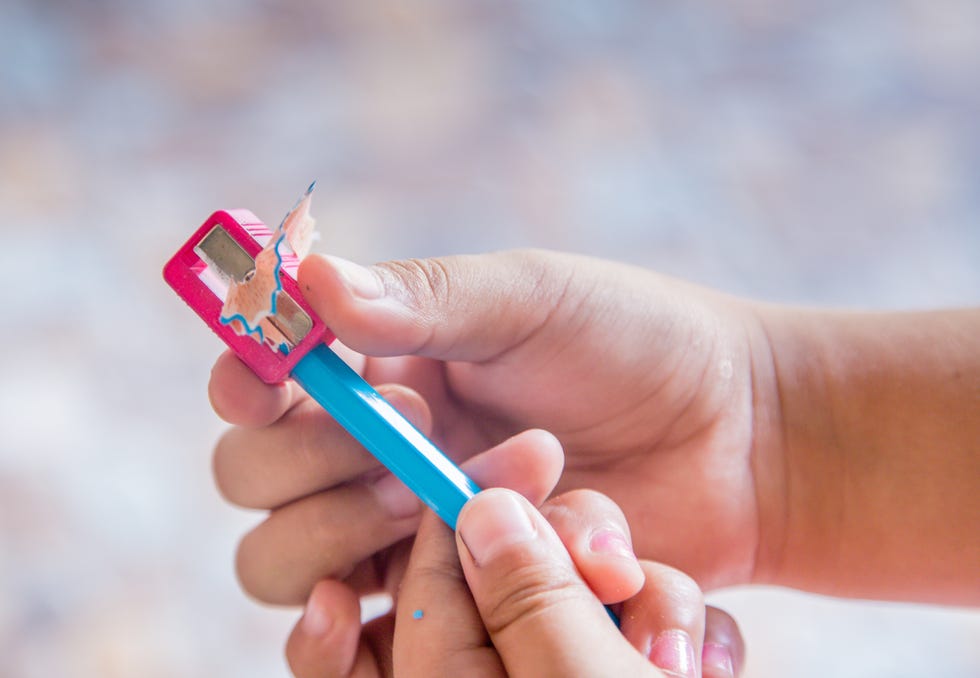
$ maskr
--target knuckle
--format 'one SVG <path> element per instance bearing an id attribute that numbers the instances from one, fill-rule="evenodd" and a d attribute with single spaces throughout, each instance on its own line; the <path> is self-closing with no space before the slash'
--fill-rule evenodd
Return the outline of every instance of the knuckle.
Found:
<path id="1" fill-rule="evenodd" d="M 614 503 L 605 495 L 595 490 L 584 488 L 579 488 L 571 490 L 560 495 L 548 502 L 554 504 L 556 508 L 575 513 L 581 513 L 593 507 L 607 508 Z"/>
<path id="2" fill-rule="evenodd" d="M 701 589 L 694 579 L 688 575 L 677 570 L 673 570 L 673 580 L 668 590 L 672 591 L 672 595 L 679 601 L 686 604 L 686 606 L 700 610 L 704 609 L 704 595 Z"/>
<path id="3" fill-rule="evenodd" d="M 345 538 L 347 528 L 329 519 L 324 519 L 324 511 L 305 511 L 301 517 L 298 529 L 298 542 L 317 554 L 317 561 L 322 574 L 332 576 L 339 575 L 342 569 L 341 563 L 345 562 L 350 545 Z M 321 494 L 307 500 L 322 505 Z"/>
<path id="4" fill-rule="evenodd" d="M 552 563 L 535 563 L 514 568 L 509 572 L 506 580 L 492 590 L 491 599 L 483 608 L 483 617 L 486 628 L 493 635 L 504 632 L 508 629 L 548 612 L 581 594 L 582 583 L 566 568 Z"/>
<path id="5" fill-rule="evenodd" d="M 671 614 L 677 618 L 673 622 L 680 627 L 694 626 L 699 618 L 703 620 L 705 613 L 705 604 L 704 593 L 695 580 L 686 574 L 669 566 L 648 561 L 644 561 L 640 564 L 646 575 L 646 586 L 653 586 L 663 592 L 668 592 Z"/>
<path id="6" fill-rule="evenodd" d="M 551 302 L 562 296 L 572 277 L 573 268 L 565 257 L 552 252 L 536 249 L 522 249 L 512 252 L 521 278 L 532 282 L 531 291 L 534 299 L 540 302 Z"/>
<path id="7" fill-rule="evenodd" d="M 607 506 L 613 503 L 609 497 L 602 493 L 596 490 L 588 488 L 578 488 L 568 492 L 567 495 L 571 501 L 577 504 L 588 505 L 600 505 Z"/>
<path id="8" fill-rule="evenodd" d="M 549 500 L 542 508 L 542 512 L 554 527 L 573 531 L 590 530 L 604 524 L 613 524 L 628 534 L 628 527 L 622 511 L 614 501 L 598 491 L 583 488 L 571 490 Z"/>
<path id="9" fill-rule="evenodd" d="M 409 259 L 385 263 L 380 265 L 387 293 L 400 301 L 411 312 L 412 320 L 419 334 L 414 352 L 427 350 L 439 334 L 435 328 L 443 324 L 456 311 L 453 307 L 457 302 L 454 282 L 461 273 L 450 259 L 427 258 L 423 259 Z"/>
<path id="10" fill-rule="evenodd" d="M 254 532 L 249 532 L 239 542 L 235 557 L 235 574 L 240 586 L 245 593 L 257 600 L 264 602 L 271 602 L 263 579 L 260 575 L 261 569 L 256 567 L 254 550 L 251 546 L 254 541 Z"/>
<path id="11" fill-rule="evenodd" d="M 413 258 L 381 264 L 382 269 L 394 274 L 409 297 L 409 301 L 418 309 L 428 308 L 433 301 L 439 306 L 448 303 L 451 297 L 451 286 L 452 274 L 449 262 L 441 258 Z"/>
<path id="12" fill-rule="evenodd" d="M 442 562 L 429 562 L 427 563 L 410 565 L 410 570 L 398 585 L 399 598 L 406 586 L 418 587 L 425 590 L 438 591 L 451 590 L 461 586 L 465 587 L 465 578 L 458 563 Z"/>
<path id="13" fill-rule="evenodd" d="M 324 578 L 342 578 L 351 572 L 352 564 L 336 526 L 322 519 L 322 514 L 314 511 L 290 511 L 282 509 L 272 512 L 268 518 L 243 536 L 238 545 L 235 556 L 235 573 L 241 588 L 254 599 L 269 604 L 298 604 L 304 601 L 316 580 Z"/>
<path id="14" fill-rule="evenodd" d="M 235 481 L 238 475 L 236 471 L 236 459 L 234 452 L 236 429 L 232 429 L 221 436 L 215 445 L 212 457 L 212 475 L 215 486 L 221 496 L 230 503 L 240 506 L 245 506 L 243 499 L 240 495 L 238 485 Z"/>

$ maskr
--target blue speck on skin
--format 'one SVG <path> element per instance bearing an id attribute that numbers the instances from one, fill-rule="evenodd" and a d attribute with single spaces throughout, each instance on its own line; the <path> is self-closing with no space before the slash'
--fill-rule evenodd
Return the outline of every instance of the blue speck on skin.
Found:
<path id="1" fill-rule="evenodd" d="M 417 620 L 422 619 L 424 615 L 424 614 L 423 610 L 419 609 L 418 609 L 413 612 L 413 618 Z"/>

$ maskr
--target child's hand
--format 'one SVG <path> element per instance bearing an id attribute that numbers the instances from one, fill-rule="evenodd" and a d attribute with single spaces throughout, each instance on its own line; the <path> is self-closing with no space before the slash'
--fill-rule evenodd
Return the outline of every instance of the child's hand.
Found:
<path id="1" fill-rule="evenodd" d="M 299 278 L 305 297 L 346 346 L 371 357 L 346 353 L 356 368 L 454 459 L 460 462 L 530 426 L 552 430 L 565 447 L 567 462 L 559 491 L 585 486 L 603 491 L 621 505 L 635 528 L 637 553 L 681 567 L 706 587 L 752 579 L 763 521 L 755 497 L 766 490 L 753 476 L 753 465 L 764 465 L 766 437 L 753 428 L 753 400 L 765 387 L 751 376 L 753 329 L 748 314 L 730 300 L 640 269 L 585 258 L 536 251 L 392 263 L 368 269 L 317 255 L 304 260 Z M 243 540 L 237 561 L 242 584 L 252 595 L 267 602 L 300 604 L 319 579 L 345 577 L 361 562 L 416 531 L 421 507 L 388 476 L 378 481 L 378 464 L 294 384 L 266 386 L 228 353 L 214 367 L 209 393 L 217 413 L 241 427 L 228 432 L 216 448 L 215 469 L 218 486 L 230 500 L 242 506 L 273 509 L 271 517 Z"/>
<path id="2" fill-rule="evenodd" d="M 629 531 L 621 511 L 603 495 L 582 489 L 549 501 L 539 512 L 517 493 L 497 488 L 474 497 L 461 512 L 455 544 L 450 530 L 431 513 L 426 514 L 416 538 L 393 615 L 361 629 L 357 596 L 348 586 L 333 580 L 319 582 L 287 644 L 287 657 L 297 678 L 394 675 L 407 676 L 666 676 L 734 678 L 742 664 L 744 649 L 735 621 L 718 609 L 706 609 L 698 585 L 677 570 L 647 561 L 638 562 L 629 548 Z M 618 604 L 622 630 L 616 630 L 599 602 Z"/>
<path id="3" fill-rule="evenodd" d="M 835 594 L 976 604 L 980 545 L 973 522 L 949 517 L 978 515 L 980 500 L 975 480 L 980 472 L 980 310 L 915 314 L 852 314 L 798 310 L 750 304 L 630 267 L 585 258 L 536 251 L 389 263 L 368 269 L 317 255 L 303 262 L 299 282 L 308 301 L 344 343 L 350 362 L 459 462 L 529 427 L 552 430 L 566 449 L 566 468 L 558 490 L 589 486 L 619 503 L 634 528 L 637 554 L 688 571 L 703 587 L 758 581 Z M 214 367 L 210 391 L 215 410 L 238 427 L 224 436 L 215 453 L 216 480 L 228 499 L 244 506 L 273 509 L 270 518 L 242 540 L 238 572 L 246 590 L 264 601 L 300 604 L 320 578 L 345 578 L 360 563 L 388 578 L 380 553 L 418 528 L 419 503 L 293 384 L 267 386 L 227 354 Z M 508 486 L 519 475 L 530 493 L 531 475 L 499 466 L 495 484 Z"/>

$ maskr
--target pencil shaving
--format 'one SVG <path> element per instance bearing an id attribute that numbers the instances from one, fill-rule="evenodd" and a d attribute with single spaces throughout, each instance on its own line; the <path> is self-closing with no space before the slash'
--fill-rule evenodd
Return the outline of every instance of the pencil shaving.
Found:
<path id="1" fill-rule="evenodd" d="M 276 314 L 278 297 L 282 290 L 281 273 L 284 268 L 290 274 L 295 276 L 300 260 L 308 254 L 314 237 L 315 220 L 310 214 L 313 185 L 311 185 L 275 231 L 269 241 L 256 257 L 254 270 L 241 281 L 231 280 L 220 316 L 221 322 L 231 328 L 239 336 L 250 336 L 258 342 L 267 344 L 270 349 L 287 352 L 293 345 L 270 319 Z"/>

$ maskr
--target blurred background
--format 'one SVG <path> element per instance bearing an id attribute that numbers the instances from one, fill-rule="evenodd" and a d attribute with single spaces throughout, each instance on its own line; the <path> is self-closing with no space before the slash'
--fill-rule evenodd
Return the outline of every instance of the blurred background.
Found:
<path id="1" fill-rule="evenodd" d="M 4 0 L 0 5 L 0 273 L 7 313 L 1 321 L 8 344 L 0 353 L 0 674 L 6 678 L 153 676 L 285 677 L 281 646 L 297 612 L 259 608 L 238 591 L 231 564 L 237 537 L 262 517 L 224 506 L 210 482 L 209 449 L 223 427 L 208 408 L 205 386 L 218 344 L 159 278 L 163 261 L 213 209 L 244 206 L 274 224 L 313 178 L 319 181 L 313 208 L 323 237 L 317 247 L 361 262 L 534 245 L 630 261 L 740 294 L 780 301 L 862 308 L 920 308 L 980 303 L 980 4 L 973 0 L 732 0 L 725 3 L 597 0 L 238 1 Z M 713 595 L 741 620 L 749 646 L 748 676 L 980 676 L 980 612 L 919 606 L 838 601 L 777 590 L 743 589 Z"/>

